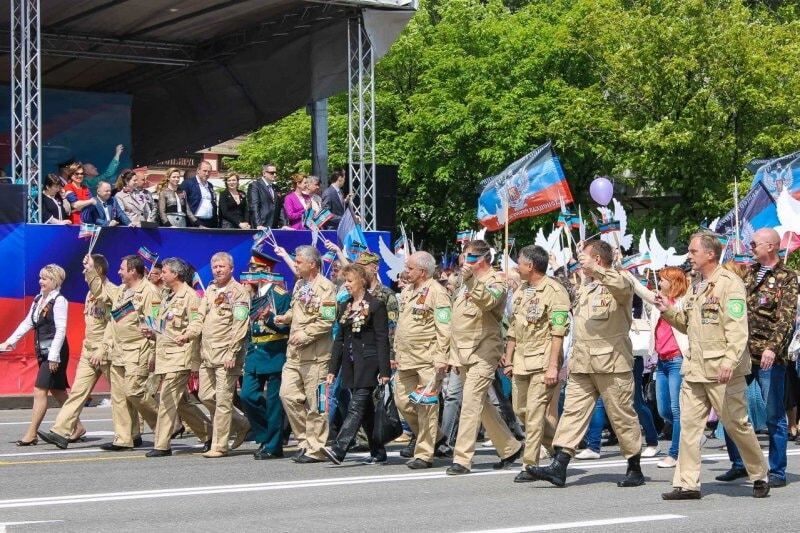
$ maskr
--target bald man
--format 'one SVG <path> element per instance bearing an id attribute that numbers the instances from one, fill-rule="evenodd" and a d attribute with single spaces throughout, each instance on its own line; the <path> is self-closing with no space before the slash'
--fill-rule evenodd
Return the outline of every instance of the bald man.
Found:
<path id="1" fill-rule="evenodd" d="M 786 376 L 786 349 L 791 338 L 796 311 L 798 292 L 797 274 L 786 266 L 779 256 L 780 238 L 775 229 L 765 228 L 754 233 L 750 249 L 756 261 L 748 270 L 745 278 L 749 332 L 748 344 L 752 365 L 752 373 L 746 378 L 748 385 L 754 380 L 758 380 L 762 397 L 767 406 L 767 425 L 769 436 L 769 485 L 773 488 L 786 486 L 788 428 L 784 397 L 784 387 Z M 733 466 L 715 479 L 721 481 L 731 481 L 748 476 L 744 463 L 735 444 L 726 432 L 725 437 L 729 456 Z"/>

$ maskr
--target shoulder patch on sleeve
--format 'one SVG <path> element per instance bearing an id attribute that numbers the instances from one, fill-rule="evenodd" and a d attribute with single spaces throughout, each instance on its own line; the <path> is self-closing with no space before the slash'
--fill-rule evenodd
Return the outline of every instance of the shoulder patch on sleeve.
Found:
<path id="1" fill-rule="evenodd" d="M 744 299 L 731 299 L 728 301 L 727 308 L 729 313 L 733 318 L 738 319 L 744 317 L 746 307 Z"/>
<path id="2" fill-rule="evenodd" d="M 320 314 L 323 320 L 335 320 L 336 316 L 336 309 L 335 302 L 329 301 L 325 301 L 320 308 Z"/>
<path id="3" fill-rule="evenodd" d="M 564 311 L 553 311 L 551 314 L 551 325 L 559 327 L 564 326 L 567 324 L 569 316 L 568 317 L 568 312 Z"/>
<path id="4" fill-rule="evenodd" d="M 249 315 L 249 306 L 245 303 L 237 302 L 234 306 L 233 311 L 233 315 L 235 319 L 241 321 L 247 319 Z"/>
<path id="5" fill-rule="evenodd" d="M 496 298 L 500 298 L 503 293 L 503 292 L 499 287 L 492 285 L 487 285 L 487 290 Z"/>
<path id="6" fill-rule="evenodd" d="M 449 324 L 451 320 L 451 311 L 450 307 L 436 307 L 434 315 L 436 321 L 443 324 Z"/>

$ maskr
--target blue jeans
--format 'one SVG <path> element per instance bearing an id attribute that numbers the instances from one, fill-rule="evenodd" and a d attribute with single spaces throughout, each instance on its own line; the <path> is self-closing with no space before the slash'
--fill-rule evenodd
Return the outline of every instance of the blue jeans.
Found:
<path id="1" fill-rule="evenodd" d="M 658 446 L 658 435 L 651 411 L 645 401 L 643 394 L 642 379 L 644 364 L 642 357 L 634 357 L 633 375 L 634 379 L 634 407 L 637 413 L 639 421 L 645 432 L 646 446 Z M 598 397 L 586 437 L 587 447 L 599 453 L 602 431 L 606 422 L 606 415 L 602 397 Z"/>
<path id="2" fill-rule="evenodd" d="M 786 374 L 786 366 L 775 364 L 768 370 L 762 370 L 758 365 L 753 365 L 751 375 L 747 376 L 747 383 L 757 380 L 761 390 L 761 394 L 767 406 L 767 427 L 769 434 L 769 473 L 782 479 L 786 478 L 788 430 L 788 424 L 784 401 L 784 394 Z M 726 432 L 725 437 L 729 458 L 731 459 L 733 468 L 744 469 L 744 464 L 737 448 Z"/>
<path id="3" fill-rule="evenodd" d="M 665 361 L 659 360 L 656 369 L 656 391 L 658 411 L 663 420 L 672 426 L 671 444 L 667 455 L 677 460 L 680 440 L 680 390 L 682 379 L 680 372 L 683 360 L 682 355 L 671 360 Z"/>

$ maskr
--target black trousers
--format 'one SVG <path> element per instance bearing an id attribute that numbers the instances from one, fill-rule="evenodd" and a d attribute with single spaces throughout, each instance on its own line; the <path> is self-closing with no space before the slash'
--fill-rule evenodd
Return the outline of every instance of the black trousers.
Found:
<path id="1" fill-rule="evenodd" d="M 335 439 L 334 448 L 339 455 L 344 456 L 354 441 L 359 428 L 363 425 L 368 438 L 371 456 L 383 460 L 387 458 L 385 447 L 381 444 L 374 441 L 372 435 L 373 431 L 375 406 L 373 400 L 374 387 L 368 388 L 357 388 L 351 389 L 351 396 L 346 417 Z"/>

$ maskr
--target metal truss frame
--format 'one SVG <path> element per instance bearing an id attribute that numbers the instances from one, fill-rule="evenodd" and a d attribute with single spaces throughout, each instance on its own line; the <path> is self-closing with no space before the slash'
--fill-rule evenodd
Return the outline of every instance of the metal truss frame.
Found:
<path id="1" fill-rule="evenodd" d="M 29 222 L 41 222 L 41 113 L 42 109 L 41 86 L 41 38 L 40 34 L 41 20 L 40 15 L 41 11 L 40 0 L 11 0 L 10 6 L 11 98 L 11 122 L 12 174 L 16 182 L 22 182 L 28 185 L 27 210 L 27 218 Z"/>
<path id="2" fill-rule="evenodd" d="M 375 101 L 374 52 L 361 14 L 348 21 L 348 161 L 350 181 L 350 191 L 355 193 L 353 202 L 356 212 L 360 217 L 365 230 L 372 231 L 376 230 L 375 138 Z"/>

